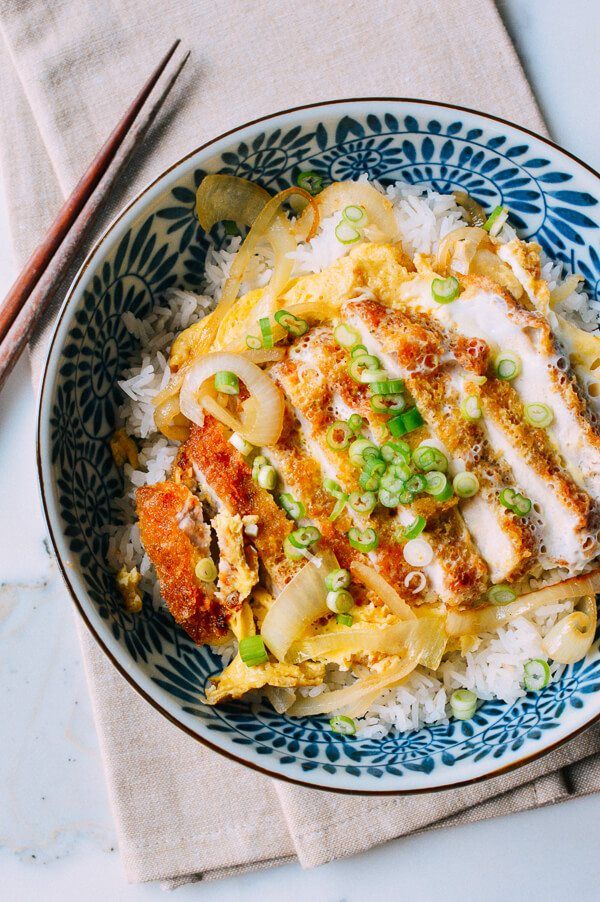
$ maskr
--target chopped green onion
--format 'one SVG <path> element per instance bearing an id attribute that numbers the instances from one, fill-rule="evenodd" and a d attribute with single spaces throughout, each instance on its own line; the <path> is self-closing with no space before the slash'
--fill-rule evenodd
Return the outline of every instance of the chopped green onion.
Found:
<path id="1" fill-rule="evenodd" d="M 277 480 L 277 475 L 275 470 L 271 465 L 267 465 L 260 468 L 257 480 L 259 485 L 263 488 L 268 490 L 272 490 L 275 488 Z"/>
<path id="2" fill-rule="evenodd" d="M 437 278 L 433 280 L 431 287 L 432 298 L 438 303 L 442 304 L 446 304 L 451 302 L 457 298 L 460 292 L 460 286 L 458 281 L 455 277 L 451 276 L 444 279 Z"/>
<path id="3" fill-rule="evenodd" d="M 499 500 L 502 505 L 510 510 L 512 510 L 517 495 L 516 491 L 512 488 L 507 488 L 502 490 L 499 496 Z"/>
<path id="4" fill-rule="evenodd" d="M 380 485 L 381 477 L 376 473 L 371 474 L 365 471 L 363 471 L 359 476 L 358 480 L 360 487 L 367 491 L 376 491 Z"/>
<path id="5" fill-rule="evenodd" d="M 214 377 L 214 386 L 217 391 L 227 395 L 239 395 L 239 379 L 234 373 L 227 371 L 218 371 Z"/>
<path id="6" fill-rule="evenodd" d="M 422 444 L 412 452 L 412 458 L 417 468 L 425 472 L 435 470 L 445 472 L 448 467 L 448 459 L 438 448 L 424 444 Z"/>
<path id="7" fill-rule="evenodd" d="M 386 473 L 387 465 L 384 460 L 379 457 L 372 455 L 365 460 L 363 467 L 364 471 L 372 475 L 377 475 L 382 476 Z"/>
<path id="8" fill-rule="evenodd" d="M 358 357 L 354 357 L 348 365 L 348 372 L 354 381 L 361 383 L 368 383 L 376 381 L 381 378 L 382 373 L 380 360 L 375 356 L 367 354 L 363 354 Z"/>
<path id="9" fill-rule="evenodd" d="M 425 475 L 426 483 L 425 491 L 437 500 L 441 502 L 447 500 L 452 496 L 453 492 L 452 486 L 445 474 L 439 471 L 430 471 Z"/>
<path id="10" fill-rule="evenodd" d="M 395 493 L 380 487 L 377 498 L 384 507 L 390 508 L 394 508 L 398 506 L 400 502 L 399 493 Z"/>
<path id="11" fill-rule="evenodd" d="M 370 389 L 372 394 L 389 395 L 394 395 L 404 391 L 404 381 L 401 379 L 391 379 L 386 381 L 376 382 L 370 384 Z"/>
<path id="12" fill-rule="evenodd" d="M 427 478 L 420 474 L 414 474 L 406 481 L 405 485 L 406 489 L 414 495 L 425 490 L 428 485 Z"/>
<path id="13" fill-rule="evenodd" d="M 273 348 L 273 335 L 269 317 L 264 317 L 259 320 L 259 325 L 262 337 L 262 346 L 265 348 Z"/>
<path id="14" fill-rule="evenodd" d="M 361 344 L 355 344 L 351 349 L 351 357 L 354 358 L 364 355 L 368 355 L 368 350 L 365 345 Z"/>
<path id="15" fill-rule="evenodd" d="M 338 519 L 340 515 L 344 512 L 348 498 L 348 494 L 342 493 L 337 499 L 336 503 L 329 517 L 330 522 L 333 522 Z"/>
<path id="16" fill-rule="evenodd" d="M 348 613 L 354 606 L 354 598 L 348 591 L 344 589 L 332 590 L 327 593 L 326 600 L 327 607 L 334 613 Z"/>
<path id="17" fill-rule="evenodd" d="M 344 715 L 336 715 L 329 720 L 329 721 L 332 732 L 341 734 L 342 735 L 354 735 L 356 732 L 356 725 L 353 719 Z"/>
<path id="18" fill-rule="evenodd" d="M 398 500 L 400 504 L 405 505 L 410 505 L 414 499 L 414 494 L 404 487 L 398 494 Z"/>
<path id="19" fill-rule="evenodd" d="M 506 381 L 510 381 L 519 376 L 522 370 L 521 358 L 515 353 L 508 351 L 502 351 L 494 358 L 494 367 L 496 376 L 500 379 Z"/>
<path id="20" fill-rule="evenodd" d="M 508 211 L 506 207 L 500 205 L 495 208 L 487 219 L 483 226 L 483 229 L 493 236 L 497 235 L 506 221 L 508 215 Z"/>
<path id="21" fill-rule="evenodd" d="M 252 452 L 254 446 L 245 439 L 238 432 L 233 432 L 228 441 L 244 456 L 246 456 Z"/>
<path id="22" fill-rule="evenodd" d="M 475 713 L 477 704 L 477 696 L 472 691 L 465 689 L 460 689 L 453 692 L 450 698 L 450 705 L 453 716 L 457 719 L 462 720 L 467 720 L 473 717 Z"/>
<path id="23" fill-rule="evenodd" d="M 426 520 L 421 515 L 417 515 L 411 524 L 403 528 L 402 537 L 407 540 L 411 540 L 418 537 L 423 531 L 426 525 Z"/>
<path id="24" fill-rule="evenodd" d="M 307 548 L 315 542 L 321 537 L 321 533 L 319 529 L 313 526 L 307 526 L 305 527 L 301 527 L 295 530 L 290 534 L 289 538 L 292 545 L 297 548 Z"/>
<path id="25" fill-rule="evenodd" d="M 526 404 L 524 410 L 524 419 L 529 425 L 540 428 L 545 428 L 553 422 L 554 416 L 552 410 L 548 405 L 541 403 Z"/>
<path id="26" fill-rule="evenodd" d="M 482 415 L 482 412 L 479 399 L 476 395 L 467 395 L 462 401 L 460 407 L 461 412 L 464 418 L 470 421 L 474 421 L 480 419 Z"/>
<path id="27" fill-rule="evenodd" d="M 205 582 L 213 582 L 217 576 L 217 568 L 213 560 L 209 557 L 205 557 L 198 561 L 195 567 L 195 574 L 198 580 Z"/>
<path id="28" fill-rule="evenodd" d="M 354 413 L 349 417 L 348 422 L 349 427 L 353 433 L 357 433 L 361 431 L 364 425 L 364 420 L 362 416 L 358 414 Z"/>
<path id="29" fill-rule="evenodd" d="M 509 586 L 500 584 L 492 586 L 488 591 L 487 596 L 492 604 L 502 606 L 510 603 L 516 599 L 516 594 Z"/>
<path id="30" fill-rule="evenodd" d="M 349 447 L 349 457 L 351 462 L 356 466 L 362 467 L 369 456 L 379 457 L 379 450 L 376 445 L 367 439 L 360 438 L 354 440 Z"/>
<path id="31" fill-rule="evenodd" d="M 340 451 L 346 449 L 350 444 L 353 434 L 347 423 L 338 419 L 328 427 L 326 434 L 326 440 L 328 447 L 333 450 Z"/>
<path id="32" fill-rule="evenodd" d="M 404 410 L 406 403 L 404 395 L 400 394 L 392 395 L 375 394 L 370 399 L 370 405 L 373 411 L 379 413 L 398 413 Z"/>
<path id="33" fill-rule="evenodd" d="M 351 326 L 341 322 L 334 330 L 333 334 L 336 341 L 340 346 L 349 349 L 356 345 L 360 338 L 359 332 Z"/>
<path id="34" fill-rule="evenodd" d="M 293 545 L 291 541 L 289 535 L 285 540 L 283 544 L 283 548 L 285 556 L 290 560 L 296 561 L 300 560 L 304 558 L 304 549 L 299 548 Z"/>
<path id="35" fill-rule="evenodd" d="M 474 473 L 468 472 L 461 472 L 456 475 L 453 480 L 453 487 L 455 492 L 458 497 L 465 499 L 473 497 L 479 491 L 480 485 L 477 477 Z"/>
<path id="36" fill-rule="evenodd" d="M 337 482 L 333 480 L 328 478 L 323 478 L 323 487 L 327 492 L 335 497 L 340 497 L 343 493 L 341 486 Z"/>
<path id="37" fill-rule="evenodd" d="M 252 480 L 257 481 L 260 470 L 269 463 L 265 456 L 259 455 L 254 459 L 252 467 Z"/>
<path id="38" fill-rule="evenodd" d="M 368 528 L 362 531 L 354 527 L 352 527 L 347 534 L 348 541 L 353 548 L 366 553 L 376 549 L 379 543 L 379 538 L 376 532 L 373 528 Z"/>
<path id="39" fill-rule="evenodd" d="M 361 232 L 347 221 L 342 218 L 338 223 L 335 229 L 335 235 L 340 243 L 346 245 L 354 243 L 361 238 Z"/>
<path id="40" fill-rule="evenodd" d="M 284 493 L 279 496 L 279 503 L 280 505 L 292 519 L 297 520 L 301 519 L 306 516 L 306 511 L 305 506 L 302 501 L 296 501 L 290 493 Z"/>
<path id="41" fill-rule="evenodd" d="M 342 212 L 343 219 L 357 227 L 366 224 L 367 218 L 367 213 L 364 207 L 359 205 L 348 205 Z"/>
<path id="42" fill-rule="evenodd" d="M 315 196 L 323 190 L 323 177 L 314 171 L 302 171 L 297 178 L 297 186 L 308 192 L 311 196 Z"/>
<path id="43" fill-rule="evenodd" d="M 261 339 L 254 335 L 248 334 L 245 339 L 246 345 L 249 349 L 257 350 L 262 348 L 262 343 Z"/>
<path id="44" fill-rule="evenodd" d="M 336 614 L 336 622 L 341 625 L 344 625 L 349 627 L 353 625 L 354 619 L 352 615 L 345 613 L 341 614 Z"/>
<path id="45" fill-rule="evenodd" d="M 225 233 L 228 237 L 239 236 L 240 232 L 235 221 L 231 220 L 224 220 L 223 222 Z"/>
<path id="46" fill-rule="evenodd" d="M 405 486 L 405 478 L 399 475 L 395 472 L 395 468 L 389 468 L 381 478 L 380 483 L 380 488 L 384 489 L 392 494 L 399 494 Z"/>
<path id="47" fill-rule="evenodd" d="M 356 492 L 351 493 L 348 499 L 348 503 L 351 509 L 359 513 L 369 513 L 374 509 L 377 500 L 375 494 L 371 491 L 366 491 L 362 493 Z"/>
<path id="48" fill-rule="evenodd" d="M 532 508 L 532 503 L 530 499 L 519 493 L 515 497 L 512 509 L 515 514 L 521 517 L 523 517 L 529 514 Z"/>
<path id="49" fill-rule="evenodd" d="M 241 639 L 239 643 L 238 651 L 243 662 L 248 666 L 255 666 L 268 662 L 268 657 L 263 638 L 259 635 L 253 635 Z"/>
<path id="50" fill-rule="evenodd" d="M 410 446 L 405 442 L 400 441 L 394 442 L 387 441 L 381 446 L 381 454 L 384 460 L 389 463 L 408 462 L 411 457 L 411 453 Z"/>
<path id="51" fill-rule="evenodd" d="M 292 314 L 284 310 L 280 310 L 273 315 L 277 323 L 288 332 L 295 337 L 299 337 L 303 335 L 307 332 L 309 327 L 307 321 Z"/>
<path id="52" fill-rule="evenodd" d="M 349 571 L 345 569 L 339 568 L 332 571 L 325 577 L 325 585 L 328 590 L 337 591 L 341 589 L 347 589 L 350 585 L 351 579 Z"/>
<path id="53" fill-rule="evenodd" d="M 424 421 L 416 407 L 414 407 L 391 419 L 388 423 L 388 427 L 393 437 L 400 437 L 414 430 L 422 425 Z"/>
<path id="54" fill-rule="evenodd" d="M 526 690 L 536 692 L 544 688 L 549 684 L 551 676 L 550 669 L 547 661 L 540 659 L 530 659 L 524 666 L 524 678 L 523 683 Z"/>

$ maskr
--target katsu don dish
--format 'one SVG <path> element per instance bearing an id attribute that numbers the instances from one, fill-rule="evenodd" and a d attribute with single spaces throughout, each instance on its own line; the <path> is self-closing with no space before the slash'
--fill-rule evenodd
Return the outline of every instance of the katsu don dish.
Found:
<path id="1" fill-rule="evenodd" d="M 195 644 L 211 646 L 220 665 L 204 690 L 208 705 L 265 698 L 289 718 L 324 716 L 337 734 L 375 738 L 455 718 L 470 719 L 485 699 L 509 702 L 543 689 L 589 652 L 596 632 L 596 592 L 600 590 L 600 345 L 597 316 L 579 277 L 547 259 L 538 244 L 520 239 L 505 206 L 486 211 L 466 193 L 440 194 L 424 186 L 356 181 L 325 183 L 316 172 L 302 172 L 295 186 L 273 196 L 257 184 L 229 175 L 206 175 L 197 190 L 196 215 L 209 241 L 200 295 L 173 289 L 144 321 L 126 312 L 122 320 L 141 345 L 140 356 L 119 384 L 125 399 L 111 449 L 127 483 L 120 523 L 111 528 L 110 563 L 128 612 L 162 604 Z"/>

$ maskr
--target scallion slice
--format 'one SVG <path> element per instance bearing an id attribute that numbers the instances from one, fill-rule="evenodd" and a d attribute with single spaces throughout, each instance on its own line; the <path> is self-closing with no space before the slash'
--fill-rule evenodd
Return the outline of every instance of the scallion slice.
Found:
<path id="1" fill-rule="evenodd" d="M 284 493 L 279 496 L 279 503 L 280 505 L 292 519 L 297 520 L 304 518 L 306 515 L 306 511 L 305 506 L 302 501 L 296 501 L 290 493 Z"/>
<path id="2" fill-rule="evenodd" d="M 217 568 L 213 560 L 209 557 L 205 557 L 198 561 L 195 567 L 195 574 L 198 580 L 202 582 L 213 582 L 217 576 Z"/>
<path id="3" fill-rule="evenodd" d="M 260 338 L 254 335 L 248 334 L 245 339 L 246 345 L 249 349 L 257 350 L 262 348 L 262 342 Z"/>
<path id="4" fill-rule="evenodd" d="M 500 205 L 495 208 L 487 219 L 483 226 L 483 229 L 493 236 L 497 235 L 508 218 L 508 209 L 502 205 Z"/>
<path id="5" fill-rule="evenodd" d="M 260 470 L 269 463 L 267 459 L 263 455 L 258 455 L 254 460 L 252 466 L 252 480 L 257 481 Z"/>
<path id="6" fill-rule="evenodd" d="M 378 535 L 374 529 L 370 527 L 362 531 L 354 527 L 352 527 L 347 534 L 348 541 L 352 547 L 362 552 L 367 553 L 377 548 L 379 541 Z"/>
<path id="7" fill-rule="evenodd" d="M 490 587 L 487 593 L 488 598 L 492 604 L 502 606 L 510 603 L 516 599 L 516 594 L 509 586 L 500 584 Z"/>
<path id="8" fill-rule="evenodd" d="M 482 414 L 479 398 L 475 395 L 468 395 L 461 401 L 460 410 L 464 418 L 470 421 L 475 421 L 481 418 Z"/>
<path id="9" fill-rule="evenodd" d="M 422 444 L 412 452 L 412 458 L 416 467 L 425 472 L 435 470 L 446 472 L 448 465 L 448 459 L 438 448 L 424 444 Z"/>
<path id="10" fill-rule="evenodd" d="M 440 304 L 446 304 L 451 302 L 459 296 L 460 290 L 460 286 L 458 280 L 452 275 L 447 278 L 443 279 L 438 278 L 434 279 L 431 285 L 431 291 L 433 299 Z"/>
<path id="11" fill-rule="evenodd" d="M 313 526 L 307 526 L 305 527 L 301 527 L 295 530 L 290 534 L 289 538 L 292 545 L 297 548 L 307 548 L 314 543 L 321 537 L 321 533 L 319 529 Z"/>
<path id="12" fill-rule="evenodd" d="M 391 492 L 387 489 L 380 487 L 378 493 L 377 498 L 382 505 L 387 508 L 394 508 L 398 506 L 400 502 L 399 493 Z"/>
<path id="13" fill-rule="evenodd" d="M 230 444 L 244 456 L 246 456 L 250 454 L 255 447 L 245 439 L 238 432 L 233 432 L 229 439 Z"/>
<path id="14" fill-rule="evenodd" d="M 353 225 L 353 226 L 358 227 L 366 224 L 367 220 L 367 213 L 364 207 L 360 205 L 350 205 L 345 207 L 342 213 L 342 218 Z"/>
<path id="15" fill-rule="evenodd" d="M 506 381 L 511 381 L 519 376 L 522 370 L 522 365 L 521 358 L 516 354 L 510 351 L 502 351 L 494 358 L 494 367 L 496 376 L 500 379 Z"/>
<path id="16" fill-rule="evenodd" d="M 359 433 L 363 429 L 364 425 L 364 420 L 362 416 L 358 414 L 354 413 L 349 417 L 348 421 L 348 425 L 350 429 L 354 434 Z"/>
<path id="17" fill-rule="evenodd" d="M 348 500 L 348 494 L 343 493 L 338 496 L 335 504 L 329 517 L 330 522 L 335 522 L 344 511 Z"/>
<path id="18" fill-rule="evenodd" d="M 356 725 L 353 719 L 345 715 L 336 715 L 329 720 L 329 721 L 332 732 L 348 736 L 356 734 Z"/>
<path id="19" fill-rule="evenodd" d="M 363 354 L 358 357 L 354 357 L 348 365 L 348 373 L 354 381 L 364 384 L 376 381 L 380 379 L 383 373 L 381 369 L 381 363 L 377 357 L 367 354 Z"/>
<path id="20" fill-rule="evenodd" d="M 350 444 L 353 437 L 353 433 L 348 424 L 348 423 L 338 420 L 329 426 L 326 433 L 326 440 L 328 447 L 333 450 L 340 451 L 346 449 Z"/>
<path id="21" fill-rule="evenodd" d="M 450 705 L 453 716 L 457 719 L 462 720 L 466 720 L 472 718 L 476 711 L 477 703 L 477 696 L 471 690 L 465 689 L 460 689 L 453 692 L 450 698 Z"/>
<path id="22" fill-rule="evenodd" d="M 364 471 L 372 475 L 376 475 L 383 476 L 387 470 L 387 465 L 383 459 L 374 455 L 366 457 L 363 467 Z"/>
<path id="23" fill-rule="evenodd" d="M 327 593 L 326 600 L 327 607 L 334 613 L 348 613 L 354 606 L 354 598 L 348 591 L 344 589 L 338 590 L 331 590 Z"/>
<path id="24" fill-rule="evenodd" d="M 365 471 L 363 471 L 359 476 L 358 481 L 361 488 L 370 492 L 375 491 L 379 488 L 381 479 L 380 475 L 376 473 L 371 474 Z"/>
<path id="25" fill-rule="evenodd" d="M 227 395 L 239 395 L 239 379 L 234 373 L 227 371 L 218 371 L 214 377 L 214 386 L 217 391 Z"/>
<path id="26" fill-rule="evenodd" d="M 342 218 L 335 227 L 335 235 L 339 242 L 344 245 L 352 244 L 361 239 L 361 232 L 351 224 Z"/>
<path id="27" fill-rule="evenodd" d="M 349 447 L 349 457 L 351 462 L 356 466 L 362 467 L 369 456 L 379 457 L 379 450 L 376 445 L 367 439 L 360 438 L 354 440 Z"/>
<path id="28" fill-rule="evenodd" d="M 401 379 L 392 379 L 384 381 L 371 383 L 370 390 L 372 394 L 389 395 L 394 395 L 404 391 L 404 381 Z"/>
<path id="29" fill-rule="evenodd" d="M 410 540 L 417 538 L 423 531 L 426 525 L 426 520 L 421 515 L 417 515 L 411 524 L 404 527 L 402 534 L 403 539 Z"/>
<path id="30" fill-rule="evenodd" d="M 305 334 L 308 330 L 309 326 L 307 321 L 294 315 L 284 310 L 280 310 L 273 315 L 278 324 L 294 337 L 299 337 Z"/>
<path id="31" fill-rule="evenodd" d="M 551 673 L 547 661 L 540 659 L 531 659 L 524 664 L 524 674 L 523 685 L 526 690 L 536 692 L 544 688 L 549 684 L 551 677 Z"/>
<path id="32" fill-rule="evenodd" d="M 381 478 L 379 486 L 392 494 L 399 494 L 405 486 L 405 477 L 400 475 L 395 472 L 395 466 L 393 467 L 389 467 L 385 473 Z M 409 472 L 408 477 L 412 476 Z"/>
<path id="33" fill-rule="evenodd" d="M 334 480 L 327 478 L 323 478 L 323 487 L 327 492 L 335 497 L 339 498 L 343 493 L 341 486 Z"/>
<path id="34" fill-rule="evenodd" d="M 458 497 L 465 499 L 473 497 L 479 490 L 480 486 L 478 478 L 474 473 L 468 472 L 461 472 L 456 475 L 453 480 L 453 487 L 454 491 Z"/>
<path id="35" fill-rule="evenodd" d="M 287 559 L 294 561 L 300 560 L 304 557 L 304 553 L 305 549 L 299 548 L 293 545 L 291 541 L 289 536 L 287 536 L 283 544 L 284 553 Z"/>
<path id="36" fill-rule="evenodd" d="M 263 488 L 267 490 L 272 490 L 275 488 L 277 481 L 277 475 L 275 469 L 270 465 L 266 465 L 261 467 L 258 473 L 257 482 Z"/>
<path id="37" fill-rule="evenodd" d="M 548 405 L 541 403 L 531 403 L 524 406 L 524 420 L 530 425 L 539 428 L 546 428 L 553 422 L 554 416 L 552 410 Z"/>
<path id="38" fill-rule="evenodd" d="M 268 657 L 263 638 L 259 634 L 242 638 L 239 643 L 238 651 L 243 662 L 248 666 L 255 666 L 268 662 Z"/>
<path id="39" fill-rule="evenodd" d="M 353 616 L 349 614 L 336 614 L 336 621 L 338 624 L 350 627 L 353 624 L 354 620 Z"/>
<path id="40" fill-rule="evenodd" d="M 259 325 L 262 337 L 262 347 L 267 348 L 273 348 L 273 338 L 272 329 L 269 317 L 264 317 L 259 320 Z"/>
<path id="41" fill-rule="evenodd" d="M 342 347 L 349 349 L 356 345 L 360 340 L 360 335 L 356 329 L 344 323 L 342 323 L 335 327 L 333 334 L 335 341 Z"/>
<path id="42" fill-rule="evenodd" d="M 512 509 L 515 514 L 521 517 L 527 516 L 530 512 L 532 508 L 532 503 L 530 499 L 517 492 L 514 500 Z"/>
<path id="43" fill-rule="evenodd" d="M 387 441 L 381 447 L 381 454 L 384 460 L 389 463 L 397 463 L 401 461 L 407 464 L 411 457 L 411 453 L 410 446 L 405 442 L 400 441 L 392 442 Z"/>
<path id="44" fill-rule="evenodd" d="M 388 421 L 388 428 L 393 437 L 400 437 L 414 430 L 422 425 L 424 421 L 416 407 L 413 407 Z"/>
<path id="45" fill-rule="evenodd" d="M 315 196 L 323 190 L 323 177 L 314 171 L 302 171 L 297 178 L 297 185 L 304 190 L 313 196 Z"/>
<path id="46" fill-rule="evenodd" d="M 339 568 L 332 571 L 325 577 L 325 585 L 328 590 L 337 591 L 341 589 L 347 589 L 350 585 L 351 579 L 349 571 L 345 569 Z"/>
<path id="47" fill-rule="evenodd" d="M 351 358 L 355 358 L 369 353 L 365 345 L 361 344 L 355 344 L 351 349 Z"/>
<path id="48" fill-rule="evenodd" d="M 354 492 L 349 495 L 348 504 L 352 510 L 362 514 L 369 513 L 374 509 L 377 501 L 375 494 L 371 491 L 360 492 Z"/>
<path id="49" fill-rule="evenodd" d="M 414 495 L 425 490 L 428 486 L 428 482 L 425 476 L 418 474 L 414 474 L 407 479 L 404 487 Z"/>
<path id="50" fill-rule="evenodd" d="M 443 501 L 447 500 L 452 496 L 453 492 L 452 486 L 445 474 L 439 471 L 430 471 L 425 475 L 426 483 L 425 491 L 438 501 Z"/>
<path id="51" fill-rule="evenodd" d="M 377 413 L 384 413 L 397 414 L 403 411 L 406 405 L 405 397 L 401 394 L 393 395 L 374 394 L 370 399 L 370 405 L 372 410 Z"/>
<path id="52" fill-rule="evenodd" d="M 505 507 L 510 510 L 512 510 L 514 503 L 517 496 L 517 492 L 512 488 L 505 488 L 500 492 L 499 499 L 500 503 Z"/>

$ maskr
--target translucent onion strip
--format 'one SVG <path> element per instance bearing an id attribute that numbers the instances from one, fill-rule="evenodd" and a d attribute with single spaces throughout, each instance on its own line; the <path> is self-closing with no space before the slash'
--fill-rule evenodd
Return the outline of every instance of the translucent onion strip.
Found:
<path id="1" fill-rule="evenodd" d="M 449 612 L 446 621 L 446 629 L 449 636 L 474 635 L 492 631 L 516 617 L 527 614 L 543 605 L 588 595 L 594 595 L 600 591 L 600 569 L 592 573 L 578 576 L 556 584 L 519 597 L 512 603 L 502 606 L 491 606 L 467 612 Z"/>
<path id="2" fill-rule="evenodd" d="M 376 653 L 405 656 L 409 653 L 418 651 L 415 642 L 419 633 L 419 623 L 415 620 L 383 626 L 367 623 L 356 624 L 349 628 L 319 634 L 294 642 L 290 648 L 286 660 L 292 663 L 300 663 L 307 660 L 329 660 L 345 656 Z"/>
<path id="3" fill-rule="evenodd" d="M 367 588 L 371 590 L 388 606 L 391 611 L 404 620 L 413 620 L 417 617 L 410 607 L 380 573 L 373 568 L 354 560 L 350 568 L 353 575 Z"/>
<path id="4" fill-rule="evenodd" d="M 207 354 L 188 369 L 182 383 L 179 399 L 181 411 L 187 418 L 198 425 L 204 424 L 204 409 L 252 444 L 258 446 L 267 446 L 275 443 L 279 437 L 283 425 L 284 403 L 282 394 L 269 377 L 255 364 L 242 355 L 223 353 Z M 233 372 L 245 385 L 251 397 L 244 403 L 244 414 L 241 420 L 221 406 L 214 397 L 214 386 L 207 381 L 217 372 L 222 370 Z"/>
<path id="5" fill-rule="evenodd" d="M 441 240 L 436 258 L 437 265 L 444 272 L 448 270 L 451 261 L 461 267 L 456 270 L 463 273 L 468 272 L 470 263 L 482 241 L 488 238 L 487 232 L 482 228 L 466 226 L 451 231 Z"/>
<path id="6" fill-rule="evenodd" d="M 313 199 L 317 204 L 321 221 L 337 213 L 341 213 L 347 206 L 355 206 L 364 207 L 367 213 L 368 221 L 367 234 L 374 226 L 379 235 L 372 235 L 373 239 L 395 242 L 400 238 L 392 203 L 382 193 L 366 182 L 355 182 L 345 181 L 331 184 L 321 192 Z M 296 224 L 296 230 L 298 237 L 306 230 L 307 221 L 311 215 L 310 209 L 305 209 Z"/>
<path id="7" fill-rule="evenodd" d="M 597 608 L 595 596 L 585 596 L 577 605 L 583 610 L 576 610 L 562 618 L 553 626 L 543 639 L 542 646 L 548 657 L 562 664 L 571 664 L 584 658 L 593 643 L 597 622 Z"/>

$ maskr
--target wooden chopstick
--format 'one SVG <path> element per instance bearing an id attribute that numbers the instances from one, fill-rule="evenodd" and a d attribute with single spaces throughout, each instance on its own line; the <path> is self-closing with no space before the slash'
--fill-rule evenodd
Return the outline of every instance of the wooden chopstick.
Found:
<path id="1" fill-rule="evenodd" d="M 186 54 L 167 81 L 155 101 L 148 105 L 147 100 L 180 43 L 179 38 L 161 61 L 93 161 L 87 171 L 62 207 L 44 239 L 31 256 L 0 307 L 0 390 L 30 337 L 36 324 L 53 299 L 81 247 L 96 212 L 105 201 L 114 183 L 144 134 L 154 119 L 191 54 Z"/>

